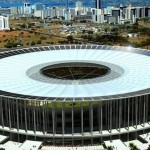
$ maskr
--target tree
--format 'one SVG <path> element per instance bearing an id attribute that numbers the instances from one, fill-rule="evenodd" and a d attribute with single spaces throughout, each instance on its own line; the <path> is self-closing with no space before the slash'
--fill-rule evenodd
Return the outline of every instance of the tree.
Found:
<path id="1" fill-rule="evenodd" d="M 144 35 L 149 35 L 150 37 L 150 28 L 149 28 L 143 27 L 145 28 L 140 29 L 140 33 Z"/>
<path id="2" fill-rule="evenodd" d="M 24 23 L 20 25 L 21 28 L 25 28 L 26 26 L 26 24 Z"/>
<path id="3" fill-rule="evenodd" d="M 38 39 L 37 44 L 41 44 L 41 40 L 39 40 Z"/>
<path id="4" fill-rule="evenodd" d="M 149 145 L 147 150 L 150 150 L 150 145 Z"/>
<path id="5" fill-rule="evenodd" d="M 32 41 L 31 44 L 31 46 L 35 45 L 35 41 Z"/>
<path id="6" fill-rule="evenodd" d="M 67 37 L 68 42 L 72 43 L 73 41 L 73 36 L 69 35 Z"/>
<path id="7" fill-rule="evenodd" d="M 92 35 L 88 35 L 87 37 L 88 41 L 92 41 L 93 38 Z"/>
<path id="8" fill-rule="evenodd" d="M 135 143 L 129 143 L 129 146 L 130 150 L 139 150 L 136 145 L 133 144 Z"/>
<path id="9" fill-rule="evenodd" d="M 78 44 L 78 41 L 73 42 L 76 44 Z"/>
<path id="10" fill-rule="evenodd" d="M 112 28 L 111 31 L 112 32 L 116 35 L 118 35 L 118 28 Z"/>
<path id="11" fill-rule="evenodd" d="M 107 149 L 108 150 L 113 150 L 113 147 L 112 146 L 108 146 Z"/>
<path id="12" fill-rule="evenodd" d="M 18 45 L 22 46 L 22 44 L 18 42 L 9 42 L 4 46 L 7 48 L 17 47 Z"/>
<path id="13" fill-rule="evenodd" d="M 83 29 L 82 32 L 82 34 L 85 34 L 85 29 Z"/>
<path id="14" fill-rule="evenodd" d="M 104 28 L 105 33 L 109 32 L 108 31 L 108 28 Z"/>
<path id="15" fill-rule="evenodd" d="M 46 40 L 46 37 L 42 36 L 41 38 L 40 36 L 40 40 Z"/>
<path id="16" fill-rule="evenodd" d="M 89 30 L 88 33 L 89 34 L 93 34 L 93 31 Z"/>
<path id="17" fill-rule="evenodd" d="M 139 32 L 139 26 L 138 22 L 137 22 L 133 24 L 132 28 L 132 32 L 136 33 Z"/>

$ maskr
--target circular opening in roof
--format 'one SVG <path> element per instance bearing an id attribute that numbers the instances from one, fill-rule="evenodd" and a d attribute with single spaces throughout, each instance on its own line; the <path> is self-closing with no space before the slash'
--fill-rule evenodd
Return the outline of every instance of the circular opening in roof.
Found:
<path id="1" fill-rule="evenodd" d="M 103 76 L 109 73 L 111 69 L 103 65 L 88 63 L 79 63 L 75 62 L 73 63 L 65 63 L 52 65 L 45 67 L 40 70 L 41 73 L 47 77 L 56 79 L 69 80 L 78 80 L 91 79 Z"/>
<path id="2" fill-rule="evenodd" d="M 89 63 L 86 61 L 75 62 L 73 61 L 68 61 L 64 62 L 60 61 L 59 62 L 47 63 L 37 65 L 30 68 L 26 71 L 27 76 L 32 79 L 38 81 L 53 84 L 64 84 L 66 85 L 71 84 L 69 85 L 77 84 L 75 85 L 90 84 L 104 82 L 109 81 L 115 79 L 119 77 L 124 73 L 124 69 L 114 64 L 103 62 L 101 62 L 93 61 Z M 69 72 L 69 74 L 65 73 L 65 78 L 63 72 L 63 68 L 68 69 L 67 67 L 72 68 L 78 69 L 79 73 L 78 71 L 78 76 L 74 77 L 75 75 L 74 73 L 72 77 L 72 72 Z M 57 71 L 57 74 L 49 74 L 49 71 L 52 71 L 53 69 Z M 82 71 L 82 74 L 79 74 L 81 71 Z M 69 70 L 68 70 L 67 71 L 71 71 Z M 95 71 L 98 70 L 97 72 Z"/>

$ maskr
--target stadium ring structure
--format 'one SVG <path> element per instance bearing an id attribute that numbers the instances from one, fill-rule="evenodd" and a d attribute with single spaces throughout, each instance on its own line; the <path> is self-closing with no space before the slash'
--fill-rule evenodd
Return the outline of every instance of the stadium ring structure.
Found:
<path id="1" fill-rule="evenodd" d="M 147 132 L 150 128 L 150 70 L 149 66 L 150 62 L 150 52 L 142 49 L 126 47 L 99 45 L 58 45 L 54 46 L 31 47 L 2 52 L 0 54 L 0 131 L 5 134 L 9 134 L 13 137 L 17 137 L 19 141 L 22 138 L 32 138 L 46 141 L 50 141 L 54 145 L 61 144 L 63 145 L 68 144 L 72 145 L 81 144 L 83 145 L 87 143 L 93 144 L 101 142 L 105 139 L 122 138 L 129 140 L 130 136 L 135 137 L 136 138 L 140 132 Z"/>

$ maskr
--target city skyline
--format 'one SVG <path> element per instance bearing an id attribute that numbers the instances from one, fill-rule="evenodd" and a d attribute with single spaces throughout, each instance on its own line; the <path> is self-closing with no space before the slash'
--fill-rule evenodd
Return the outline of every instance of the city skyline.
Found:
<path id="1" fill-rule="evenodd" d="M 0 7 L 8 7 L 17 6 L 21 6 L 24 4 L 22 3 L 28 2 L 32 4 L 41 3 L 45 4 L 47 6 L 65 6 L 66 4 L 66 0 L 58 1 L 60 0 L 51 0 L 50 2 L 48 1 L 42 0 L 36 1 L 38 0 L 29 1 L 31 0 L 25 1 L 18 1 L 16 0 L 12 1 L 4 0 L 6 1 L 0 0 Z M 141 1 L 135 0 L 125 1 L 127 0 L 117 0 L 113 1 L 107 0 L 103 0 L 101 1 L 101 5 L 102 7 L 113 6 L 119 6 L 119 4 L 123 4 L 126 5 L 131 4 L 135 6 L 146 5 L 150 4 L 150 1 L 146 0 Z M 95 0 L 87 1 L 89 0 L 80 0 L 83 4 L 83 5 L 87 7 L 91 7 L 95 6 Z M 73 0 L 69 1 L 68 2 L 68 6 L 70 7 L 74 7 L 76 2 L 79 0 L 71 1 Z"/>

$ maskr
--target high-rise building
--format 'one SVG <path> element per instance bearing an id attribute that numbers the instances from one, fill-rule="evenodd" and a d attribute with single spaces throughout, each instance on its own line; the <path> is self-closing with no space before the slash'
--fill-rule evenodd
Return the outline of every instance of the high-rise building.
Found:
<path id="1" fill-rule="evenodd" d="M 34 7 L 35 11 L 42 10 L 43 10 L 44 6 L 43 8 L 43 4 L 39 3 L 35 4 Z"/>
<path id="2" fill-rule="evenodd" d="M 31 12 L 31 7 L 30 3 L 24 3 L 24 13 L 26 14 L 30 14 Z"/>
<path id="3" fill-rule="evenodd" d="M 24 3 L 24 7 L 29 7 L 30 5 L 30 3 Z"/>
<path id="4" fill-rule="evenodd" d="M 136 9 L 133 7 L 132 7 L 130 15 L 131 21 L 133 23 L 137 22 L 136 21 Z"/>
<path id="5" fill-rule="evenodd" d="M 8 17 L 0 16 L 0 30 L 10 30 L 9 26 L 9 22 Z"/>
<path id="6" fill-rule="evenodd" d="M 113 8 L 112 11 L 112 16 L 115 17 L 115 22 L 113 22 L 119 24 L 120 22 L 121 16 L 120 9 L 118 8 Z"/>
<path id="7" fill-rule="evenodd" d="M 0 6 L 0 14 L 3 15 L 9 15 L 10 13 L 10 8 L 1 8 Z"/>
<path id="8" fill-rule="evenodd" d="M 11 14 L 18 14 L 18 7 L 11 7 L 10 10 Z"/>
<path id="9" fill-rule="evenodd" d="M 82 8 L 83 7 L 83 3 L 81 1 L 77 1 L 76 4 L 76 8 Z"/>
<path id="10" fill-rule="evenodd" d="M 150 7 L 145 7 L 145 17 L 150 17 Z"/>
<path id="11" fill-rule="evenodd" d="M 76 15 L 80 15 L 85 13 L 83 13 L 84 6 L 83 8 L 83 3 L 81 1 L 77 1 L 76 3 L 75 12 L 76 10 Z"/>
<path id="12" fill-rule="evenodd" d="M 95 0 L 95 5 L 96 9 L 101 9 L 101 0 Z"/>

